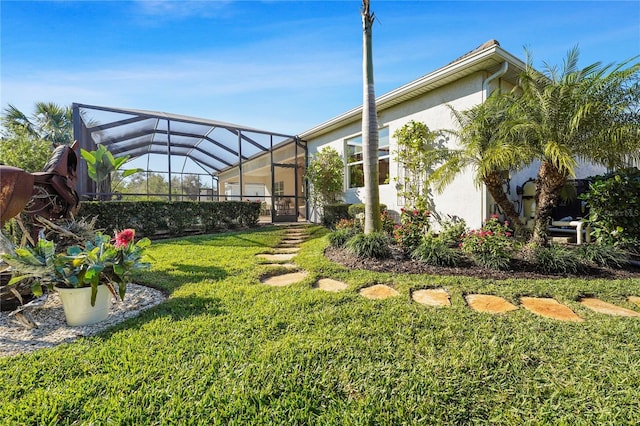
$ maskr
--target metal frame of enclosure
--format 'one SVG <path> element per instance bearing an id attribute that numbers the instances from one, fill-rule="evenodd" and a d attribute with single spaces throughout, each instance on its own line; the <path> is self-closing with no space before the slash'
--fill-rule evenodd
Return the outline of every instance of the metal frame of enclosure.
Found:
<path id="1" fill-rule="evenodd" d="M 211 191 L 206 198 L 212 201 L 231 200 L 250 200 L 262 203 L 261 215 L 268 217 L 273 221 L 295 221 L 299 218 L 308 219 L 307 187 L 303 176 L 308 162 L 308 153 L 306 143 L 295 136 L 212 120 L 159 112 L 98 106 L 73 103 L 74 136 L 83 150 L 94 151 L 98 144 L 103 145 L 116 157 L 128 155 L 132 160 L 146 157 L 146 172 L 159 168 L 158 159 L 167 167 L 164 172 L 168 177 L 169 192 L 165 195 L 169 201 L 177 198 L 171 186 L 173 177 L 185 174 L 186 167 L 199 175 L 204 174 L 211 177 Z M 113 194 L 97 194 L 95 184 L 88 175 L 86 162 L 81 161 L 79 167 L 78 191 L 82 199 L 111 199 Z M 151 164 L 151 157 L 155 157 L 155 164 Z"/>

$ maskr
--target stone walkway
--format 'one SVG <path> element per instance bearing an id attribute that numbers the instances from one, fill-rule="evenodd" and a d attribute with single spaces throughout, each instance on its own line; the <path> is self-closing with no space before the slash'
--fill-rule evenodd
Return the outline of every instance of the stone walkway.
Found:
<path id="1" fill-rule="evenodd" d="M 522 308 L 536 315 L 556 320 L 574 322 L 583 322 L 584 320 L 568 306 L 563 304 L 552 298 L 522 296 L 519 300 L 519 306 L 499 296 L 484 294 L 468 294 L 463 297 L 466 304 L 471 310 L 483 313 L 494 314 L 505 314 Z M 272 263 L 264 263 L 271 266 L 289 269 L 292 271 L 262 278 L 261 282 L 267 285 L 281 287 L 301 282 L 307 277 L 308 273 L 304 271 L 293 271 L 297 268 L 294 259 L 307 237 L 305 225 L 289 225 L 284 237 L 275 249 L 274 253 L 264 254 L 257 254 L 258 258 Z M 428 288 L 411 291 L 411 299 L 417 303 L 432 307 L 451 307 L 451 301 L 449 293 L 443 288 Z M 583 306 L 599 314 L 626 317 L 640 317 L 640 312 L 622 307 L 594 298 L 582 298 L 578 302 Z M 365 298 L 379 300 L 395 297 L 402 295 L 391 285 L 381 284 L 376 284 L 359 289 L 358 293 Z M 325 277 L 318 280 L 313 284 L 313 288 L 330 292 L 337 292 L 346 290 L 350 287 L 346 283 Z M 628 296 L 627 301 L 640 306 L 640 296 Z"/>

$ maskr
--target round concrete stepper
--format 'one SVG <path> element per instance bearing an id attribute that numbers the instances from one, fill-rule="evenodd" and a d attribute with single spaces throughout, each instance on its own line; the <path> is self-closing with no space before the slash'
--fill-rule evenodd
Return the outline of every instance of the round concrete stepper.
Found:
<path id="1" fill-rule="evenodd" d="M 617 316 L 634 317 L 640 317 L 640 313 L 635 311 L 617 306 L 603 301 L 596 298 L 584 298 L 580 300 L 581 304 L 596 312 L 611 315 Z"/>
<path id="2" fill-rule="evenodd" d="M 273 276 L 261 280 L 262 283 L 267 285 L 279 287 L 287 286 L 291 284 L 297 283 L 303 280 L 307 276 L 307 272 L 301 271 L 300 272 L 296 272 Z"/>
<path id="3" fill-rule="evenodd" d="M 429 306 L 449 306 L 451 305 L 448 293 L 444 289 L 440 288 L 438 289 L 424 289 L 413 291 L 411 296 L 414 301 L 421 304 Z"/>
<path id="4" fill-rule="evenodd" d="M 343 282 L 328 278 L 322 278 L 317 281 L 315 287 L 321 290 L 332 292 L 338 292 L 344 290 L 348 288 L 347 284 Z"/>
<path id="5" fill-rule="evenodd" d="M 521 303 L 524 308 L 538 315 L 549 318 L 564 321 L 581 322 L 585 320 L 576 314 L 568 307 L 551 298 L 521 297 Z"/>
<path id="6" fill-rule="evenodd" d="M 638 305 L 639 307 L 640 305 L 640 297 L 636 296 L 628 296 L 628 301 L 629 301 Z"/>
<path id="7" fill-rule="evenodd" d="M 292 259 L 296 256 L 296 253 L 278 253 L 274 254 L 257 254 L 256 256 L 259 258 L 272 262 L 284 261 L 288 261 Z"/>
<path id="8" fill-rule="evenodd" d="M 519 308 L 500 296 L 477 294 L 469 294 L 465 296 L 466 302 L 471 309 L 481 312 L 496 314 L 504 313 L 516 310 Z"/>
<path id="9" fill-rule="evenodd" d="M 377 284 L 372 286 L 361 289 L 359 292 L 363 297 L 370 299 L 386 299 L 386 298 L 398 296 L 399 294 L 396 290 L 386 285 L 381 284 Z"/>

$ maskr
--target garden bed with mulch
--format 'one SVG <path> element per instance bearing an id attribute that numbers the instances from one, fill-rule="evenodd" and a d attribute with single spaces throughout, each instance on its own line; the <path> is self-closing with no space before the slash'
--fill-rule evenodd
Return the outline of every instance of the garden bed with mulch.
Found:
<path id="1" fill-rule="evenodd" d="M 356 269 L 395 273 L 440 275 L 447 276 L 464 276 L 476 278 L 501 280 L 506 279 L 541 279 L 575 277 L 587 279 L 594 279 L 598 278 L 611 279 L 640 278 L 640 268 L 633 266 L 629 266 L 625 269 L 597 268 L 591 268 L 587 273 L 576 275 L 571 274 L 559 275 L 546 274 L 535 271 L 535 265 L 520 259 L 514 259 L 510 270 L 503 271 L 484 268 L 470 263 L 465 264 L 458 267 L 444 267 L 432 266 L 410 259 L 405 258 L 402 252 L 396 247 L 392 247 L 392 257 L 384 259 L 358 258 L 344 248 L 326 247 L 325 256 L 330 260 L 352 269 Z"/>

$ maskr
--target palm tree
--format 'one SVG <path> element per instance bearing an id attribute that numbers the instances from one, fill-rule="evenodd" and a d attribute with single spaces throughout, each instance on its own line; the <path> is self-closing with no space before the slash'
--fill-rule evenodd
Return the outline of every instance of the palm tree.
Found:
<path id="1" fill-rule="evenodd" d="M 363 161 L 364 175 L 365 199 L 365 219 L 364 230 L 365 234 L 381 231 L 382 225 L 380 214 L 378 157 L 379 139 L 373 73 L 372 42 L 372 27 L 376 17 L 370 11 L 370 0 L 362 0 L 363 47 L 363 101 L 362 124 Z"/>
<path id="2" fill-rule="evenodd" d="M 29 117 L 13 105 L 9 104 L 3 112 L 2 123 L 8 128 L 22 127 L 35 139 L 50 141 L 54 146 L 63 145 L 71 145 L 73 141 L 73 131 L 72 108 L 60 106 L 51 102 L 37 102 L 35 105 L 35 112 Z"/>
<path id="3" fill-rule="evenodd" d="M 640 63 L 628 66 L 633 59 L 616 66 L 595 63 L 581 69 L 577 67 L 579 54 L 577 47 L 569 51 L 560 72 L 557 67 L 544 64 L 543 73 L 534 70 L 529 54 L 526 68 L 521 77 L 522 97 L 515 105 L 519 119 L 511 128 L 512 133 L 525 138 L 534 155 L 540 162 L 536 183 L 536 208 L 533 233 L 530 242 L 536 246 L 544 246 L 548 244 L 547 228 L 553 207 L 557 204 L 560 192 L 569 177 L 573 177 L 579 161 L 586 161 L 612 169 L 623 165 L 628 156 L 638 158 L 640 133 L 638 109 L 639 101 L 637 80 L 640 73 Z"/>
<path id="4" fill-rule="evenodd" d="M 518 232 L 521 228 L 519 214 L 505 193 L 503 185 L 503 174 L 511 170 L 517 170 L 531 162 L 532 153 L 530 149 L 501 130 L 509 120 L 510 107 L 515 99 L 512 95 L 494 91 L 485 102 L 465 111 L 458 111 L 450 107 L 453 116 L 458 123 L 460 130 L 446 131 L 457 136 L 460 148 L 438 148 L 433 150 L 431 161 L 440 164 L 431 174 L 428 179 L 429 184 L 440 194 L 449 185 L 458 174 L 470 166 L 473 170 L 477 187 L 483 184 Z"/>

